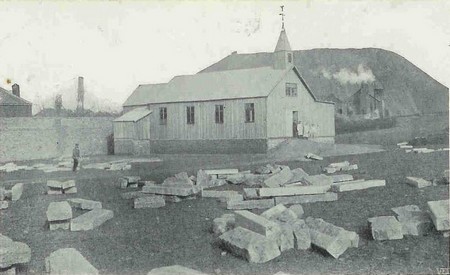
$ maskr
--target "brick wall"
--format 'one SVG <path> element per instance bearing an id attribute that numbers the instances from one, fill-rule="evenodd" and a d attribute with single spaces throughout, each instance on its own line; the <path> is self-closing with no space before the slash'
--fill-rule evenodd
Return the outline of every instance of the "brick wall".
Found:
<path id="1" fill-rule="evenodd" d="M 107 136 L 113 132 L 112 121 L 114 118 L 110 117 L 88 118 L 57 118 L 18 117 L 14 118 L 0 118 L 0 162 L 50 158 L 62 156 L 70 156 L 75 143 L 79 143 L 82 155 L 94 155 L 107 154 Z"/>

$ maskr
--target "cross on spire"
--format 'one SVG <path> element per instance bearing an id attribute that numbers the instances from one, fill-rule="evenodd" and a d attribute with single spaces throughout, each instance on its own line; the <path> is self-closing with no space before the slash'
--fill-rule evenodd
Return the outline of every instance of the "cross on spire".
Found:
<path id="1" fill-rule="evenodd" d="M 281 16 L 282 20 L 282 30 L 286 29 L 284 27 L 284 15 L 285 17 L 284 10 L 284 5 L 279 6 L 281 7 L 281 13 L 279 15 Z"/>

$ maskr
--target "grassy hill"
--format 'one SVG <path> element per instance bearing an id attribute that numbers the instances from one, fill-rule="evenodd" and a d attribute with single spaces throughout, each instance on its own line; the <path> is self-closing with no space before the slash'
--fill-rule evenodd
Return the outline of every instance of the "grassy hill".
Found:
<path id="1" fill-rule="evenodd" d="M 419 68 L 401 56 L 393 52 L 374 48 L 366 48 L 364 49 L 319 49 L 294 51 L 294 60 L 295 64 L 308 84 L 316 95 L 323 100 L 332 95 L 342 100 L 350 96 L 358 90 L 362 82 L 378 82 L 384 87 L 386 106 L 392 116 L 448 112 L 448 103 L 449 89 L 434 79 Z M 254 54 L 232 54 L 203 70 L 199 73 L 206 72 L 271 66 L 273 62 L 273 53 L 256 53 Z"/>

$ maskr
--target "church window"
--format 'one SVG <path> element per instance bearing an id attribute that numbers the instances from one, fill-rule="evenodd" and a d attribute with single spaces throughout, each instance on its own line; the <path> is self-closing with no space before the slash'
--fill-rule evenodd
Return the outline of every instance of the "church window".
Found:
<path id="1" fill-rule="evenodd" d="M 159 108 L 160 120 L 160 125 L 166 125 L 167 123 L 167 108 L 165 107 L 161 107 Z"/>
<path id="2" fill-rule="evenodd" d="M 215 120 L 216 124 L 223 124 L 224 122 L 224 105 L 215 105 Z"/>
<path id="3" fill-rule="evenodd" d="M 297 95 L 297 84 L 295 83 L 286 83 L 286 96 L 292 97 L 296 97 Z"/>
<path id="4" fill-rule="evenodd" d="M 194 124 L 195 122 L 195 111 L 194 106 L 187 106 L 186 111 L 187 109 L 187 124 Z"/>
<path id="5" fill-rule="evenodd" d="M 250 123 L 254 122 L 255 118 L 255 116 L 254 103 L 246 103 L 245 106 L 245 122 Z"/>
<path id="6" fill-rule="evenodd" d="M 287 55 L 288 61 L 288 63 L 292 63 L 292 53 L 288 53 Z"/>

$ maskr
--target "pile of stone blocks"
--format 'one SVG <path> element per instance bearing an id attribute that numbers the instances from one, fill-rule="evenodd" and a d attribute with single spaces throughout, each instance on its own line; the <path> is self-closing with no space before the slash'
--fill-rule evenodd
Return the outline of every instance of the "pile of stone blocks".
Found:
<path id="1" fill-rule="evenodd" d="M 22 195 L 24 187 L 24 183 L 17 183 L 10 189 L 12 190 L 6 190 L 5 188 L 1 187 L 0 188 L 0 210 L 9 208 L 9 201 L 16 201 L 20 199 Z"/>
<path id="2" fill-rule="evenodd" d="M 139 182 L 141 178 L 138 176 L 127 176 L 119 178 L 119 182 L 120 188 L 124 189 L 129 188 L 138 188 L 138 182 Z"/>
<path id="3" fill-rule="evenodd" d="M 281 255 L 282 252 L 292 249 L 307 250 L 314 245 L 326 251 L 336 259 L 350 247 L 358 247 L 359 240 L 359 236 L 355 233 L 333 225 L 322 220 L 309 217 L 306 220 L 302 219 L 304 212 L 301 205 L 293 205 L 288 208 L 281 203 L 267 210 L 260 215 L 244 210 L 239 210 L 232 214 L 225 214 L 221 217 L 213 220 L 213 230 L 214 234 L 219 235 L 219 242 L 222 248 L 230 252 L 234 255 L 243 258 L 252 263 L 262 263 L 267 262 Z"/>
<path id="4" fill-rule="evenodd" d="M 431 230 L 433 226 L 429 213 L 420 210 L 420 208 L 416 205 L 408 205 L 394 208 L 391 210 L 397 214 L 397 220 L 401 223 L 402 227 L 402 231 L 403 235 L 422 236 L 428 234 Z"/>
<path id="5" fill-rule="evenodd" d="M 73 214 L 72 213 L 72 209 L 70 205 L 66 200 L 61 202 L 51 202 L 48 207 L 46 212 L 47 218 L 49 225 L 49 230 L 56 230 L 58 229 L 69 230 L 70 226 L 70 222 L 72 218 Z"/>
<path id="6" fill-rule="evenodd" d="M 441 200 L 437 201 L 431 201 L 427 202 L 427 204 L 431 213 L 430 214 L 435 228 L 439 231 L 447 231 L 447 233 L 450 229 L 450 223 L 449 218 L 450 220 L 449 211 L 449 205 L 450 201 L 448 200 Z"/>
<path id="7" fill-rule="evenodd" d="M 26 244 L 21 242 L 16 242 L 4 235 L 0 234 L 0 269 L 1 269 L 0 273 L 9 274 L 16 274 L 16 264 L 24 264 L 29 262 L 31 258 L 31 251 L 30 247 Z"/>
<path id="8" fill-rule="evenodd" d="M 326 167 L 323 168 L 323 171 L 330 174 L 333 173 L 339 172 L 340 171 L 344 171 L 357 170 L 358 168 L 357 164 L 351 164 L 347 161 L 343 161 L 345 162 L 331 163 Z"/>
<path id="9" fill-rule="evenodd" d="M 47 185 L 48 191 L 47 189 L 47 194 L 52 195 L 68 194 L 72 194 L 77 193 L 77 189 L 75 180 L 70 180 L 62 182 L 54 180 L 49 180 L 47 181 Z"/>
<path id="10" fill-rule="evenodd" d="M 52 252 L 49 256 L 45 258 L 45 268 L 47 273 L 54 274 L 74 274 L 93 275 L 97 275 L 99 274 L 98 270 L 87 261 L 80 252 L 73 248 L 64 248 Z"/>

